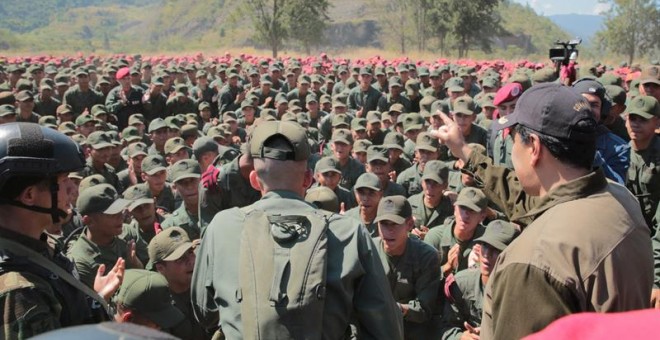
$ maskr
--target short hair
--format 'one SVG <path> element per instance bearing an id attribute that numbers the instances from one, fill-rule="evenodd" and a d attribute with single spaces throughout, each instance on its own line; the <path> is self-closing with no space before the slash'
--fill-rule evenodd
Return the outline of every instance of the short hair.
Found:
<path id="1" fill-rule="evenodd" d="M 553 156 L 561 162 L 569 166 L 591 170 L 595 156 L 596 148 L 596 143 L 586 143 L 583 141 L 578 141 L 558 138 L 544 134 L 526 127 L 518 123 L 514 128 L 514 133 L 518 134 L 522 142 L 526 145 L 530 143 L 530 135 L 534 134 L 538 136 L 541 144 L 545 146 Z M 576 123 L 576 129 L 593 129 L 593 122 L 590 120 L 583 120 Z"/>
<path id="2" fill-rule="evenodd" d="M 5 183 L 0 191 L 0 198 L 8 200 L 15 200 L 27 187 L 35 185 L 41 189 L 46 190 L 50 188 L 51 179 L 47 177 L 41 176 L 13 176 Z"/>

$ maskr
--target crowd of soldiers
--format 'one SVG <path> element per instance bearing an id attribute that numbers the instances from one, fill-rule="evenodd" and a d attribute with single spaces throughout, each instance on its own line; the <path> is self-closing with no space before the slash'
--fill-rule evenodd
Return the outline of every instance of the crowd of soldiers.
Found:
<path id="1" fill-rule="evenodd" d="M 0 70 L 0 168 L 0 240 L 4 244 L 22 244 L 31 254 L 0 245 L 0 303 L 3 309 L 2 332 L 5 339 L 25 338 L 64 327 L 108 321 L 126 322 L 158 329 L 183 339 L 256 337 L 240 318 L 249 298 L 236 287 L 247 291 L 242 267 L 246 244 L 241 234 L 255 208 L 283 215 L 319 211 L 329 214 L 334 241 L 328 240 L 325 316 L 321 330 L 326 338 L 439 339 L 517 338 L 539 330 L 560 316 L 580 311 L 622 311 L 660 306 L 660 207 L 660 65 L 580 66 L 577 82 L 560 78 L 551 64 L 438 60 L 430 63 L 376 58 L 355 61 L 320 57 L 275 59 L 241 56 L 171 58 L 131 56 L 60 58 L 18 58 L 5 61 Z M 614 260 L 604 280 L 592 284 L 600 299 L 580 306 L 571 305 L 573 296 L 592 293 L 559 291 L 562 309 L 541 298 L 538 304 L 485 297 L 485 290 L 496 271 L 513 267 L 514 251 L 505 260 L 497 258 L 518 237 L 518 244 L 551 237 L 528 225 L 548 219 L 554 203 L 581 199 L 576 191 L 552 192 L 545 201 L 530 199 L 529 176 L 521 177 L 514 139 L 533 131 L 555 136 L 574 118 L 559 113 L 527 132 L 509 125 L 520 98 L 527 94 L 526 111 L 535 112 L 551 91 L 569 91 L 582 100 L 565 106 L 594 117 L 595 150 L 586 165 L 636 197 L 621 210 L 603 197 L 591 204 L 607 204 L 596 208 L 574 206 L 575 224 L 588 217 L 638 227 L 624 233 L 651 235 L 616 243 L 642 249 L 630 269 Z M 28 259 L 33 252 L 45 257 L 79 281 L 77 285 L 53 274 L 55 269 Z M 598 261 L 602 250 L 586 231 L 574 231 L 586 237 L 577 249 Z M 510 269 L 491 285 L 495 293 L 516 286 Z M 544 260 L 546 268 L 562 267 L 560 258 L 572 256 L 568 247 Z M 640 281 L 636 294 L 623 295 L 627 288 L 612 288 L 622 280 Z M 283 336 L 280 329 L 256 324 L 262 338 Z M 46 159 L 48 170 L 18 162 L 20 157 Z M 571 219 L 555 216 L 564 223 L 558 234 L 573 232 Z M 528 283 L 540 295 L 552 295 L 537 282 Z M 255 268 L 277 276 L 279 252 L 271 269 Z M 528 317 L 533 308 L 549 311 L 541 318 Z M 617 298 L 609 289 L 621 289 Z M 564 106 L 557 98 L 550 105 Z M 566 273 L 550 270 L 558 278 Z M 482 319 L 489 329 L 482 333 Z"/>

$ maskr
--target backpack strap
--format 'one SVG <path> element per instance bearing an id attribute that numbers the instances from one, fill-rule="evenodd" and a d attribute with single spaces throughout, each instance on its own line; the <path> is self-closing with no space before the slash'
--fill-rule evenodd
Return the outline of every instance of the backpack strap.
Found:
<path id="1" fill-rule="evenodd" d="M 27 260 L 49 271 L 86 295 L 93 299 L 101 305 L 107 313 L 110 310 L 107 302 L 96 292 L 84 284 L 62 268 L 42 255 L 18 243 L 2 238 L 0 238 L 0 247 L 13 253 L 20 256 L 24 256 Z"/>

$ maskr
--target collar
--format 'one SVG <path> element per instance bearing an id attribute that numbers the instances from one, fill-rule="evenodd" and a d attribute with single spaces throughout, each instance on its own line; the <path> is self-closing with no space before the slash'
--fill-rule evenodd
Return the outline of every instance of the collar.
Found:
<path id="1" fill-rule="evenodd" d="M 47 241 L 48 237 L 46 233 L 42 233 L 39 239 L 35 239 L 27 236 L 4 228 L 0 228 L 0 238 L 4 238 L 21 244 L 33 250 L 42 254 L 49 254 L 49 247 Z"/>

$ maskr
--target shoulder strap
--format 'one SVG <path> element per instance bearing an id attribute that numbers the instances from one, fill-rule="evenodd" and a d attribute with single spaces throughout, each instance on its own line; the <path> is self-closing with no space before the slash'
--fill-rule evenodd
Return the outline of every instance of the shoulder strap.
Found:
<path id="1" fill-rule="evenodd" d="M 77 279 L 74 276 L 40 254 L 18 243 L 5 239 L 0 238 L 0 247 L 10 251 L 17 255 L 24 256 L 31 262 L 53 273 L 75 288 L 79 290 L 99 303 L 107 313 L 109 311 L 109 307 L 107 303 L 100 295 Z"/>

